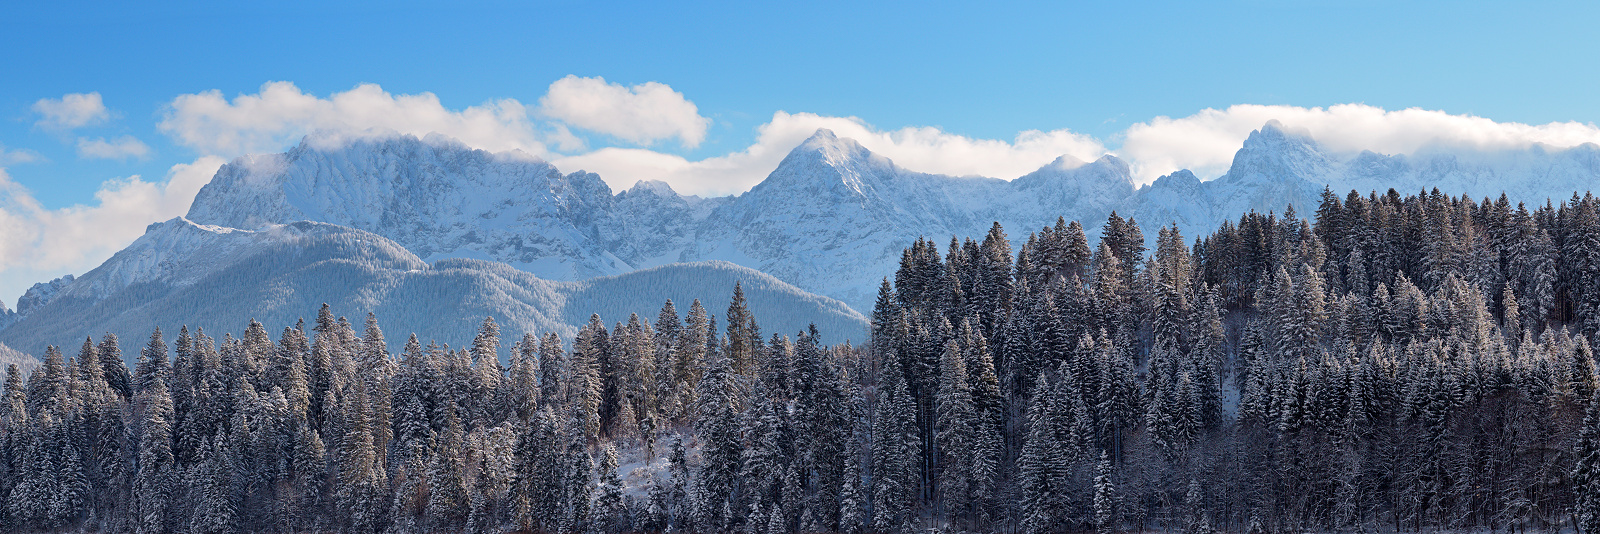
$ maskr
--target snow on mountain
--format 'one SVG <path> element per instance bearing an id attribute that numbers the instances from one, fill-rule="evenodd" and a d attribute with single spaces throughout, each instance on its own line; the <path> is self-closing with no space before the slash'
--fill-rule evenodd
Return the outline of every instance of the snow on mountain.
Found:
<path id="1" fill-rule="evenodd" d="M 1227 174 L 1203 183 L 1187 171 L 1179 171 L 1141 189 L 1120 212 L 1137 218 L 1148 233 L 1163 224 L 1176 223 L 1189 238 L 1211 230 L 1224 219 L 1236 218 L 1247 211 L 1280 212 L 1292 204 L 1300 216 L 1311 217 L 1320 203 L 1320 196 L 1325 187 L 1342 196 L 1350 191 L 1383 193 L 1392 188 L 1404 194 L 1437 190 L 1452 195 L 1467 195 L 1477 198 L 1495 198 L 1503 193 L 1515 202 L 1541 204 L 1547 200 L 1558 202 L 1591 190 L 1600 178 L 1600 146 L 1591 143 L 1568 148 L 1534 145 L 1519 149 L 1484 150 L 1462 147 L 1432 146 L 1411 154 L 1385 155 L 1367 151 L 1345 155 L 1328 151 L 1306 133 L 1292 131 L 1273 120 L 1251 134 L 1237 154 Z"/>
<path id="2" fill-rule="evenodd" d="M 40 360 L 32 356 L 13 349 L 3 344 L 0 344 L 0 372 L 7 372 L 10 366 L 16 366 L 20 375 L 25 377 L 43 363 Z"/>
<path id="3" fill-rule="evenodd" d="M 1600 178 L 1600 147 L 1589 145 L 1563 149 L 1541 146 L 1495 152 L 1438 146 L 1407 155 L 1333 154 L 1308 135 L 1271 120 L 1245 140 L 1227 174 L 1208 182 L 1183 169 L 1137 188 L 1126 163 L 1111 155 L 1088 163 L 1064 156 L 1016 180 L 936 175 L 906 169 L 850 140 L 822 129 L 794 149 L 765 180 L 741 196 L 708 199 L 681 195 L 662 182 L 642 182 L 615 195 L 597 176 L 580 171 L 565 175 L 549 164 L 519 153 L 492 154 L 441 137 L 371 136 L 354 140 L 332 140 L 313 135 L 285 154 L 242 158 L 224 167 L 198 195 L 188 217 L 196 223 L 249 230 L 302 220 L 326 222 L 381 234 L 428 262 L 455 257 L 499 261 L 547 280 L 579 280 L 686 261 L 721 260 L 762 271 L 806 290 L 842 300 L 857 310 L 870 309 L 880 279 L 892 275 L 901 250 L 919 236 L 943 243 L 949 236 L 979 237 L 998 221 L 1016 242 L 1060 217 L 1081 221 L 1093 240 L 1110 211 L 1136 218 L 1150 237 L 1163 225 L 1175 224 L 1191 239 L 1251 210 L 1281 212 L 1290 204 L 1304 217 L 1313 213 L 1325 185 L 1339 192 L 1440 189 L 1453 194 L 1496 196 L 1502 191 L 1521 201 L 1563 200 Z"/>
<path id="4" fill-rule="evenodd" d="M 545 278 L 576 279 L 635 270 L 627 261 L 594 245 L 602 241 L 598 224 L 613 208 L 612 192 L 596 175 L 580 172 L 564 175 L 546 162 L 518 152 L 496 154 L 469 148 L 449 138 L 382 135 L 334 141 L 311 135 L 285 154 L 241 158 L 224 166 L 198 194 L 187 216 L 197 223 L 244 229 L 304 220 L 325 222 L 373 232 L 391 239 L 428 261 L 463 256 L 506 262 Z"/>
<path id="5" fill-rule="evenodd" d="M 1111 156 L 1089 163 L 1061 158 L 1035 172 L 1012 181 L 980 177 L 955 177 L 915 172 L 896 166 L 893 162 L 827 130 L 821 130 L 792 151 L 763 182 L 713 212 L 701 229 L 698 257 L 725 259 L 759 269 L 804 288 L 840 299 L 861 310 L 870 310 L 882 277 L 891 276 L 903 249 L 920 236 L 942 242 L 952 236 L 981 237 L 996 220 L 1016 239 L 1025 239 L 1026 231 L 1053 223 L 1058 217 L 1104 219 L 1103 207 L 1132 193 L 1133 187 L 1127 164 Z"/>
<path id="6" fill-rule="evenodd" d="M 594 312 L 607 321 L 625 321 L 629 312 L 653 319 L 666 298 L 674 299 L 685 314 L 692 299 L 700 298 L 711 313 L 722 315 L 736 282 L 742 283 L 753 313 L 770 332 L 794 333 L 816 322 L 830 342 L 864 339 L 867 321 L 841 302 L 808 293 L 756 271 L 721 262 L 682 264 L 579 282 L 545 280 L 501 262 L 449 257 L 429 264 L 396 243 L 377 234 L 330 224 L 306 221 L 242 230 L 204 225 L 180 218 L 153 225 L 131 246 L 61 290 L 55 298 L 0 331 L 0 343 L 41 354 L 45 345 L 76 346 L 84 337 L 113 332 L 127 343 L 137 343 L 159 325 L 172 336 L 179 325 L 203 328 L 218 338 L 222 332 L 240 332 L 252 317 L 275 329 L 314 315 L 323 301 L 358 323 L 367 312 L 376 313 L 396 349 L 409 332 L 444 343 L 462 344 L 470 341 L 483 316 L 494 316 L 509 339 L 524 332 L 557 332 L 569 339 Z"/>
<path id="7" fill-rule="evenodd" d="M 19 315 L 24 315 L 52 300 L 61 290 L 74 281 L 74 275 L 69 274 L 62 277 L 43 283 L 36 283 L 29 289 L 25 293 L 18 301 L 18 309 L 15 313 Z"/>

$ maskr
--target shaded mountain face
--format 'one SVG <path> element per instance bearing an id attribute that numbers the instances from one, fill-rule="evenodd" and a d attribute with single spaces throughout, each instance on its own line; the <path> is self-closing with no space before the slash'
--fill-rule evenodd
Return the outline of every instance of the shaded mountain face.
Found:
<path id="1" fill-rule="evenodd" d="M 525 332 L 555 332 L 569 339 L 595 312 L 608 322 L 625 321 L 631 312 L 652 319 L 667 299 L 674 299 L 683 314 L 695 298 L 718 316 L 727 308 L 735 283 L 741 283 L 753 314 L 769 332 L 792 334 L 817 323 L 828 342 L 864 341 L 867 321 L 841 302 L 805 292 L 760 272 L 721 262 L 687 263 L 576 282 L 544 280 L 503 263 L 469 259 L 443 259 L 430 264 L 390 240 L 376 234 L 330 224 L 304 221 L 249 231 L 202 225 L 181 218 L 153 225 L 137 242 L 65 288 L 56 298 L 0 332 L 0 343 L 40 354 L 46 345 L 76 347 L 86 335 L 97 339 L 109 331 L 137 347 L 158 325 L 172 337 L 180 325 L 204 329 L 216 338 L 224 332 L 241 332 L 252 318 L 274 330 L 314 316 L 323 302 L 358 324 L 367 312 L 376 314 L 395 348 L 413 331 L 421 339 L 461 345 L 470 341 L 484 316 L 494 316 L 509 340 Z"/>

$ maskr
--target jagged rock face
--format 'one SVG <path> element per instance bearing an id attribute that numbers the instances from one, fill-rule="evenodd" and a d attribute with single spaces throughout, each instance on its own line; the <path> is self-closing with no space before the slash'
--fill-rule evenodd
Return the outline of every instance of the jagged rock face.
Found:
<path id="1" fill-rule="evenodd" d="M 654 181 L 641 181 L 632 187 L 617 194 L 614 198 L 611 211 L 597 223 L 597 248 L 615 257 L 625 259 L 626 263 L 636 269 L 653 267 L 690 259 L 686 254 L 693 246 L 693 241 L 700 224 L 714 208 L 727 203 L 728 198 L 703 199 L 699 197 L 679 195 L 664 182 Z"/>
<path id="2" fill-rule="evenodd" d="M 34 284 L 18 301 L 18 309 L 15 313 L 19 315 L 24 315 L 54 299 L 61 291 L 75 280 L 75 276 L 70 274 L 47 282 Z"/>
<path id="3" fill-rule="evenodd" d="M 546 162 L 518 153 L 495 154 L 468 148 L 451 140 L 397 136 L 359 139 L 337 143 L 310 137 L 286 154 L 242 158 L 224 166 L 196 198 L 187 217 L 198 224 L 245 229 L 304 220 L 325 222 L 368 231 L 390 238 L 426 260 L 454 257 L 474 257 L 506 262 L 542 276 L 559 279 L 575 279 L 633 270 L 625 261 L 599 252 L 593 245 L 601 240 L 599 226 L 614 206 L 611 191 L 597 175 L 582 172 L 564 175 Z"/>

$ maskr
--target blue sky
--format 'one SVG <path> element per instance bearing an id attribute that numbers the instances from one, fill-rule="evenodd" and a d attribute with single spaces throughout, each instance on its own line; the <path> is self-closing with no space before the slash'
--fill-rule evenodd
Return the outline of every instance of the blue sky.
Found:
<path id="1" fill-rule="evenodd" d="M 1390 139 L 1369 148 L 1400 151 L 1435 137 L 1419 133 L 1487 122 L 1542 127 L 1527 140 L 1592 140 L 1600 112 L 1600 63 L 1594 60 L 1599 3 L 1216 2 L 1212 3 L 787 3 L 391 2 L 370 6 L 328 2 L 111 4 L 71 2 L 9 2 L 0 23 L 0 217 L 0 257 L 0 298 L 13 303 L 22 281 L 86 270 L 137 236 L 144 224 L 183 213 L 189 195 L 221 161 L 248 152 L 280 150 L 333 114 L 339 127 L 365 128 L 360 110 L 430 94 L 438 100 L 393 108 L 465 118 L 375 124 L 414 134 L 434 127 L 488 149 L 522 148 L 569 170 L 598 170 L 619 188 L 638 178 L 660 178 L 689 193 L 730 194 L 752 185 L 799 136 L 822 125 L 866 139 L 863 143 L 919 170 L 1011 178 L 1062 153 L 1086 159 L 1110 152 L 1131 160 L 1144 180 L 1185 166 L 1214 177 L 1244 134 L 1269 118 L 1300 120 L 1317 135 L 1338 130 L 1347 148 L 1362 148 L 1362 138 Z M 285 102 L 319 101 L 319 111 L 287 118 L 243 107 L 237 96 L 262 96 L 267 81 L 293 84 Z M 81 116 L 49 115 L 75 94 L 98 94 L 102 108 Z M 135 229 L 87 240 L 85 226 L 113 224 Z M 569 106 L 542 103 L 570 75 Z M 1371 131 L 1335 127 L 1364 121 L 1399 125 Z M 1210 145 L 1174 143 L 1184 136 L 1216 136 Z M 1161 116 L 1194 128 L 1165 131 Z M 107 209 L 117 202 L 161 207 Z M 252 142 L 217 142 L 238 133 Z"/>

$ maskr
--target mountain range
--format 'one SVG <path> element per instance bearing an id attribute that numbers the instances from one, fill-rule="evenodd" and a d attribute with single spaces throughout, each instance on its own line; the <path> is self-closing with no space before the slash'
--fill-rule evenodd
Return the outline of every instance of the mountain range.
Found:
<path id="1" fill-rule="evenodd" d="M 582 171 L 566 173 L 533 156 L 476 150 L 443 136 L 376 135 L 346 140 L 312 134 L 286 153 L 242 157 L 222 167 L 182 218 L 152 225 L 145 236 L 91 272 L 34 286 L 12 312 L 0 307 L 0 342 L 31 351 L 103 331 L 147 333 L 154 325 L 203 324 L 238 330 L 250 316 L 281 327 L 326 300 L 348 314 L 375 311 L 391 332 L 413 332 L 442 341 L 465 341 L 484 314 L 521 328 L 570 332 L 595 312 L 614 322 L 633 311 L 652 316 L 663 300 L 701 299 L 719 315 L 735 281 L 743 282 L 758 319 L 787 334 L 815 321 L 828 335 L 860 341 L 881 278 L 892 275 L 903 248 L 918 237 L 980 236 L 998 221 L 1016 243 L 1059 217 L 1082 221 L 1092 240 L 1111 211 L 1137 219 L 1148 236 L 1171 224 L 1192 238 L 1248 211 L 1281 211 L 1290 205 L 1309 217 L 1323 191 L 1440 191 L 1540 203 L 1585 191 L 1600 177 L 1600 145 L 1557 148 L 1541 145 L 1501 150 L 1431 147 L 1410 154 L 1340 153 L 1326 149 L 1308 135 L 1271 121 L 1249 135 L 1225 174 L 1208 182 L 1181 170 L 1139 187 L 1127 163 L 1110 154 L 1088 162 L 1065 156 L 1016 179 L 944 176 L 907 169 L 851 140 L 822 129 L 791 151 L 768 177 L 743 195 L 715 198 L 680 195 L 664 182 L 644 182 L 614 193 L 598 175 Z M 59 335 L 46 330 L 66 324 L 77 330 Z"/>

